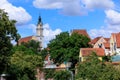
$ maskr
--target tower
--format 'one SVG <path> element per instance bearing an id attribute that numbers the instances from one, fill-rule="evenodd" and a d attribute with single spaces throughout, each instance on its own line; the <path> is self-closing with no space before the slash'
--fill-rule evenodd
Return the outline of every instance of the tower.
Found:
<path id="1" fill-rule="evenodd" d="M 36 37 L 37 37 L 40 44 L 40 46 L 39 50 L 41 50 L 43 47 L 43 37 L 44 39 L 43 32 L 43 24 L 41 18 L 41 16 L 39 16 L 37 25 L 36 32 Z"/>

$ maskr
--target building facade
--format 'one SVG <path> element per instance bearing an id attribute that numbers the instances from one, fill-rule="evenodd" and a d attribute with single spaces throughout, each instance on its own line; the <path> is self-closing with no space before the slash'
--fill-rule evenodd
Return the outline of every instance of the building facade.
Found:
<path id="1" fill-rule="evenodd" d="M 103 48 L 80 48 L 79 59 L 80 62 L 86 61 L 88 56 L 89 56 L 94 52 L 95 52 L 99 59 L 100 60 L 102 60 L 102 57 L 105 56 L 105 53 Z"/>

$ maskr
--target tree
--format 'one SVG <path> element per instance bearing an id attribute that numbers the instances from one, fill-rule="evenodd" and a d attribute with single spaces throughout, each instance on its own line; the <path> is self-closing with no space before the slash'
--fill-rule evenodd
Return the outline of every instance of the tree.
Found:
<path id="1" fill-rule="evenodd" d="M 0 61 L 1 67 L 0 68 L 0 72 L 7 71 L 7 69 L 8 63 L 7 65 L 8 61 L 8 58 L 10 54 L 10 51 L 12 48 L 11 40 L 13 40 L 17 41 L 19 37 L 18 38 L 19 33 L 18 35 L 15 25 L 16 21 L 14 20 L 9 20 L 9 17 L 8 17 L 6 12 L 4 10 L 0 9 Z"/>
<path id="2" fill-rule="evenodd" d="M 59 70 L 61 71 L 56 71 L 54 74 L 54 80 L 70 80 L 71 78 L 71 73 L 70 72 L 66 70 L 65 71 L 63 70 Z"/>
<path id="3" fill-rule="evenodd" d="M 20 46 L 14 46 L 11 50 L 11 55 L 15 53 L 17 51 L 21 51 L 25 53 L 23 54 L 37 54 L 35 53 L 34 52 L 32 49 L 30 49 L 27 47 L 23 45 L 18 45 Z"/>
<path id="4" fill-rule="evenodd" d="M 43 66 L 43 62 L 41 56 L 34 54 L 25 54 L 24 52 L 20 51 L 16 51 L 11 57 L 10 62 L 11 67 L 10 71 L 11 69 L 10 73 L 15 75 L 17 80 L 36 80 L 35 77 L 35 72 L 36 70 L 35 69 L 39 67 L 41 70 Z"/>
<path id="5" fill-rule="evenodd" d="M 53 79 L 55 74 L 53 73 L 55 73 L 55 69 L 44 69 L 45 76 L 45 80 L 52 79 Z"/>
<path id="6" fill-rule="evenodd" d="M 40 52 L 38 50 L 39 46 L 39 42 L 38 42 L 34 40 L 31 40 L 26 43 L 24 43 L 24 42 L 19 45 L 14 46 L 11 50 L 11 54 L 13 54 L 17 51 L 22 51 L 26 54 L 38 54 Z"/>
<path id="7" fill-rule="evenodd" d="M 77 65 L 77 67 L 76 80 L 119 80 L 120 78 L 120 72 L 116 69 L 113 67 L 114 66 L 110 64 L 112 63 L 106 63 L 99 60 L 97 55 L 95 55 L 97 54 L 93 52 L 93 54 L 91 54 L 88 58 L 86 62 L 82 62 Z"/>
<path id="8" fill-rule="evenodd" d="M 11 52 L 10 61 L 9 60 L 10 66 L 9 73 L 15 76 L 14 79 L 15 80 L 35 80 L 35 73 L 37 68 L 38 68 L 42 69 L 43 63 L 42 57 L 38 54 L 37 53 L 36 49 L 38 48 L 35 46 L 39 44 L 37 44 L 38 42 L 31 41 L 27 43 L 22 43 L 21 45 L 17 45 L 12 48 Z M 32 45 L 33 43 L 33 47 Z"/>
<path id="9" fill-rule="evenodd" d="M 79 58 L 78 59 L 79 53 L 79 49 L 82 48 L 91 46 L 87 43 L 91 40 L 87 37 L 82 35 L 76 34 L 78 33 L 74 33 L 71 35 L 70 36 L 68 32 L 64 32 L 60 33 L 59 35 L 57 35 L 55 39 L 51 40 L 49 44 L 48 45 L 49 49 L 50 47 L 50 53 L 51 57 L 55 62 L 56 63 L 60 63 L 58 64 L 65 62 L 65 61 L 67 62 L 71 61 L 69 62 L 72 62 L 72 68 L 74 68 L 76 63 L 77 63 Z"/>
<path id="10" fill-rule="evenodd" d="M 27 43 L 24 43 L 20 44 L 26 47 L 26 48 L 31 49 L 36 55 L 39 51 L 38 52 L 39 46 L 39 42 L 34 40 L 32 40 L 28 41 Z"/>
<path id="11" fill-rule="evenodd" d="M 44 61 L 45 57 L 49 54 L 49 49 L 47 48 L 43 48 L 45 49 L 41 50 L 40 55 Z"/>

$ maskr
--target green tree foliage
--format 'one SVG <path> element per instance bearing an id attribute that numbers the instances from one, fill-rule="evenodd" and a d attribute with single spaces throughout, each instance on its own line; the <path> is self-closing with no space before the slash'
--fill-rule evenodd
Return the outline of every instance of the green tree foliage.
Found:
<path id="1" fill-rule="evenodd" d="M 18 45 L 20 46 L 14 46 L 11 51 L 11 54 L 13 54 L 17 51 L 21 51 L 25 53 L 23 54 L 35 54 L 33 50 L 30 49 L 23 45 Z"/>
<path id="2" fill-rule="evenodd" d="M 26 43 L 24 43 L 20 44 L 31 50 L 36 54 L 38 53 L 39 44 L 40 43 L 34 40 L 30 40 L 30 41 Z"/>
<path id="3" fill-rule="evenodd" d="M 49 49 L 47 48 L 43 48 L 45 49 L 41 50 L 40 55 L 43 59 L 44 61 L 45 57 L 49 54 Z"/>
<path id="4" fill-rule="evenodd" d="M 11 51 L 12 55 L 13 54 L 17 51 L 22 51 L 26 54 L 38 54 L 39 53 L 38 50 L 39 46 L 39 42 L 32 40 L 26 43 L 22 43 L 21 45 L 14 46 Z"/>
<path id="5" fill-rule="evenodd" d="M 9 20 L 9 16 L 8 18 L 6 11 L 5 13 L 4 10 L 0 9 L 0 64 L 1 64 L 0 68 L 0 72 L 4 72 L 2 71 L 5 70 L 5 67 L 7 71 L 7 68 L 6 67 L 8 66 L 7 62 L 8 64 L 7 60 L 8 62 L 8 56 L 11 54 L 9 54 L 11 49 L 12 49 L 11 39 L 12 40 L 13 40 L 17 41 L 19 38 L 15 25 L 16 21 L 14 20 Z"/>
<path id="6" fill-rule="evenodd" d="M 35 71 L 37 70 L 35 70 L 38 66 L 41 70 L 42 69 L 43 63 L 41 56 L 39 56 L 35 54 L 25 54 L 24 52 L 20 51 L 16 51 L 11 57 L 10 61 L 11 69 L 10 73 L 15 75 L 17 80 L 27 80 L 25 79 L 30 80 L 35 80 Z"/>
<path id="7" fill-rule="evenodd" d="M 61 71 L 56 71 L 54 74 L 54 80 L 70 80 L 71 79 L 71 75 L 69 71 L 65 70 L 59 70 Z"/>
<path id="8" fill-rule="evenodd" d="M 119 77 L 120 73 L 117 69 L 116 69 L 113 67 L 114 66 L 110 64 L 112 63 L 106 63 L 99 60 L 97 55 L 95 55 L 97 54 L 93 52 L 93 54 L 89 56 L 86 62 L 82 62 L 77 65 L 77 67 L 76 80 L 120 80 L 120 75 Z"/>
<path id="9" fill-rule="evenodd" d="M 67 70 L 60 70 L 50 69 L 46 69 L 44 70 L 45 76 L 45 80 L 51 79 L 58 80 L 70 80 L 72 77 L 71 72 Z"/>
<path id="10" fill-rule="evenodd" d="M 103 61 L 112 62 L 112 56 L 108 55 L 103 57 Z"/>
<path id="11" fill-rule="evenodd" d="M 45 80 L 50 79 L 52 79 L 54 77 L 55 69 L 46 69 L 44 70 L 45 76 Z"/>
<path id="12" fill-rule="evenodd" d="M 79 54 L 79 50 L 82 46 L 82 48 L 91 46 L 87 43 L 91 40 L 85 36 L 77 34 L 78 33 L 74 33 L 71 35 L 70 36 L 68 32 L 62 32 L 61 34 L 57 35 L 55 39 L 51 40 L 49 44 L 48 45 L 49 49 L 50 47 L 50 54 L 52 59 L 54 59 L 55 63 L 60 63 L 58 64 L 65 62 L 63 61 L 68 61 L 72 62 L 72 67 L 74 67 L 76 63 L 77 63 L 79 58 L 78 59 Z"/>
<path id="13" fill-rule="evenodd" d="M 14 46 L 11 51 L 12 55 L 10 58 L 10 66 L 9 73 L 14 75 L 14 80 L 35 80 L 36 68 L 40 67 L 38 68 L 42 69 L 43 63 L 42 57 L 38 54 L 36 53 L 38 53 L 37 50 L 39 43 L 35 41 L 31 40 L 33 41 L 29 41 L 28 43 L 23 43 L 20 45 Z"/>

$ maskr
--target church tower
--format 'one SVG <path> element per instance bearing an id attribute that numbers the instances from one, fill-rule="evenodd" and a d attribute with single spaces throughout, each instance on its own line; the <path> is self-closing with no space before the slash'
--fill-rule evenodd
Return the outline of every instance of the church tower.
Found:
<path id="1" fill-rule="evenodd" d="M 39 16 L 37 26 L 36 31 L 36 35 L 40 44 L 40 49 L 39 50 L 43 49 L 43 37 L 44 39 L 43 32 L 43 24 L 41 18 L 41 16 Z"/>

